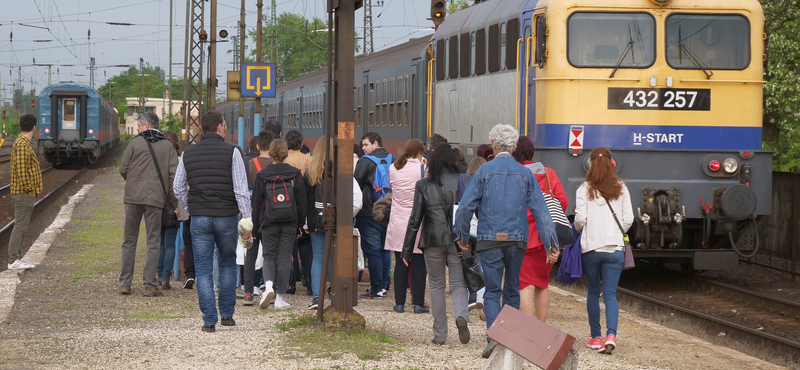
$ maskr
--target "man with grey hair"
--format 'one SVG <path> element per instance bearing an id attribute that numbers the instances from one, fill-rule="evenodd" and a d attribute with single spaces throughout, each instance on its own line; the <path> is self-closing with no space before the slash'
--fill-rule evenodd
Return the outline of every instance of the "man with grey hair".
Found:
<path id="1" fill-rule="evenodd" d="M 137 243 L 141 221 L 144 217 L 147 236 L 146 241 L 147 248 L 143 276 L 144 286 L 143 295 L 147 297 L 162 296 L 163 292 L 159 290 L 156 277 L 161 239 L 161 223 L 163 208 L 167 207 L 177 208 L 177 201 L 172 193 L 172 184 L 178 163 L 177 154 L 173 146 L 158 129 L 160 120 L 155 113 L 149 112 L 139 116 L 137 130 L 140 134 L 132 138 L 126 149 L 119 167 L 120 174 L 126 180 L 124 197 L 125 209 L 125 218 L 121 259 L 121 270 L 118 291 L 121 295 L 129 295 L 131 290 Z M 167 196 L 170 204 L 167 204 Z"/>
<path id="2" fill-rule="evenodd" d="M 523 259 L 527 248 L 528 231 L 527 210 L 534 216 L 540 237 L 548 251 L 559 247 L 552 221 L 539 185 L 532 172 L 518 163 L 511 155 L 519 138 L 519 132 L 509 125 L 497 124 L 489 134 L 495 156 L 493 160 L 480 166 L 473 175 L 462 196 L 455 220 L 456 241 L 462 249 L 468 250 L 470 223 L 473 213 L 478 209 L 477 249 L 485 283 L 484 306 L 487 328 L 491 327 L 501 310 L 500 297 L 503 303 L 518 309 L 520 304 L 519 277 Z M 483 357 L 488 359 L 497 343 L 491 339 L 483 352 Z"/>

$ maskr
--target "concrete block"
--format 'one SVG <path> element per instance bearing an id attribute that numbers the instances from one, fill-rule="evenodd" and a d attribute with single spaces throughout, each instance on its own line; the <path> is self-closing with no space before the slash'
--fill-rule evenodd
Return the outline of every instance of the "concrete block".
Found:
<path id="1" fill-rule="evenodd" d="M 506 370 L 521 370 L 523 365 L 523 358 L 519 355 L 510 350 L 502 345 L 498 344 L 495 348 L 485 365 L 484 364 L 483 370 L 495 370 L 499 369 Z"/>

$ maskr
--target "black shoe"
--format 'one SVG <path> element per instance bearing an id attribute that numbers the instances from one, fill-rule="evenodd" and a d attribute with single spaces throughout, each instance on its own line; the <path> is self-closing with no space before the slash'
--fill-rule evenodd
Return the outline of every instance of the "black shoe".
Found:
<path id="1" fill-rule="evenodd" d="M 462 344 L 468 344 L 470 340 L 470 333 L 467 324 L 466 320 L 462 317 L 458 317 L 456 320 L 456 324 L 458 329 L 459 335 L 459 339 Z"/>
<path id="2" fill-rule="evenodd" d="M 445 344 L 445 342 L 441 342 L 437 341 L 434 339 L 431 340 L 432 344 L 436 345 L 440 345 L 440 346 Z"/>
<path id="3" fill-rule="evenodd" d="M 296 286 L 292 285 L 290 286 L 289 286 L 286 292 L 286 294 L 294 295 L 296 292 Z"/>
<path id="4" fill-rule="evenodd" d="M 404 305 L 399 304 L 394 306 L 394 311 L 398 313 L 403 313 L 404 311 Z"/>
<path id="5" fill-rule="evenodd" d="M 193 278 L 186 278 L 184 282 L 183 288 L 186 289 L 192 289 L 195 282 L 195 279 Z"/>
<path id="6" fill-rule="evenodd" d="M 215 325 L 203 325 L 202 330 L 204 332 L 210 333 L 214 333 L 215 331 Z"/>
<path id="7" fill-rule="evenodd" d="M 310 279 L 308 276 L 305 276 L 301 281 L 302 286 L 310 289 L 311 288 Z"/>
<path id="8" fill-rule="evenodd" d="M 482 357 L 488 359 L 491 355 L 497 345 L 497 342 L 491 339 L 485 348 L 482 353 Z"/>
<path id="9" fill-rule="evenodd" d="M 414 313 L 416 314 L 425 313 L 429 313 L 430 311 L 430 309 L 420 305 L 415 305 L 414 308 Z"/>
<path id="10" fill-rule="evenodd" d="M 226 326 L 235 326 L 236 324 L 233 318 L 231 317 L 223 317 L 225 316 L 221 317 L 221 325 Z"/>
<path id="11" fill-rule="evenodd" d="M 313 298 L 312 301 L 313 302 L 309 305 L 307 307 L 308 310 L 314 310 L 318 308 L 318 298 Z"/>

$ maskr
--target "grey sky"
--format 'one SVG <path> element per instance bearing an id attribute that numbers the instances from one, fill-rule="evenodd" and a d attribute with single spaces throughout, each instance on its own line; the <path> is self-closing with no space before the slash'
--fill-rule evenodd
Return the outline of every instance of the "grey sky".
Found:
<path id="1" fill-rule="evenodd" d="M 52 82 L 72 80 L 89 84 L 89 59 L 94 55 L 98 68 L 95 72 L 95 86 L 99 87 L 109 78 L 128 68 L 110 66 L 115 65 L 137 65 L 141 56 L 148 64 L 160 66 L 167 74 L 169 70 L 169 24 L 170 0 L 0 0 L 0 75 L 0 83 L 5 90 L 2 95 L 4 101 L 10 101 L 12 85 L 18 78 L 17 66 L 22 66 L 22 78 L 26 91 L 31 88 L 31 78 L 36 92 L 48 85 L 48 68 L 44 66 L 32 66 L 35 57 L 36 64 L 52 64 Z M 429 16 L 430 0 L 383 0 L 383 7 L 378 7 L 379 1 L 373 0 L 374 45 L 376 50 L 399 44 L 409 39 L 431 34 Z M 174 0 L 173 57 L 173 76 L 182 77 L 185 39 L 186 0 Z M 277 0 L 277 14 L 287 12 L 327 19 L 326 0 Z M 218 0 L 218 29 L 225 29 L 235 36 L 241 0 Z M 220 43 L 218 47 L 217 74 L 222 85 L 225 70 L 230 68 L 231 56 L 228 52 L 233 46 L 229 43 Z M 247 29 L 255 29 L 257 0 L 245 0 Z M 363 8 L 356 12 L 357 33 L 362 34 Z M 271 0 L 264 0 L 263 14 L 269 18 Z M 206 29 L 209 25 L 210 4 L 206 3 Z M 106 22 L 134 23 L 132 26 L 111 25 Z M 250 48 L 253 44 L 249 39 L 245 41 Z"/>

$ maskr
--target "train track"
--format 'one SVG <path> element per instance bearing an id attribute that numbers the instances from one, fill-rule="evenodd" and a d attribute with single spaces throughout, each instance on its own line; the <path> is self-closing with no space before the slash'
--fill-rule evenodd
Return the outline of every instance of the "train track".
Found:
<path id="1" fill-rule="evenodd" d="M 67 186 L 72 182 L 87 172 L 88 168 L 87 166 L 69 178 L 47 194 L 35 202 L 32 215 L 32 219 L 36 217 L 56 199 L 65 191 Z M 13 220 L 1 228 L 0 229 L 0 245 L 7 245 L 15 222 Z"/>
<path id="2" fill-rule="evenodd" d="M 800 349 L 800 303 L 739 287 L 694 276 L 689 276 L 663 271 L 667 273 L 650 277 L 631 279 L 631 275 L 621 280 L 618 295 L 636 300 L 658 309 L 665 309 L 672 313 L 699 319 L 715 329 L 730 335 L 736 335 L 749 338 L 780 353 L 797 354 Z"/>
<path id="3" fill-rule="evenodd" d="M 0 163 L 4 163 L 12 161 L 11 160 L 11 155 L 2 155 L 4 156 L 0 156 Z"/>
<path id="4" fill-rule="evenodd" d="M 10 184 L 7 184 L 7 185 L 0 187 L 0 197 L 1 197 L 10 191 Z M 42 174 L 52 169 L 54 167 L 48 167 L 46 168 L 41 170 Z"/>

